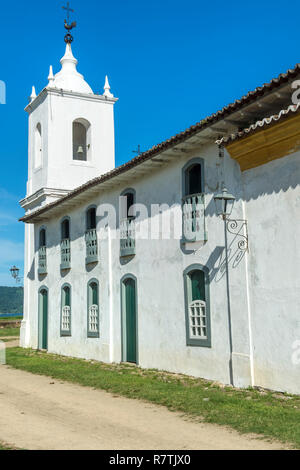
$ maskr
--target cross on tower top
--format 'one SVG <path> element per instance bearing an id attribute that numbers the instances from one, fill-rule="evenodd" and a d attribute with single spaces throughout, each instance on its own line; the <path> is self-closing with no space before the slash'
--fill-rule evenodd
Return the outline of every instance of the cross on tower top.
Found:
<path id="1" fill-rule="evenodd" d="M 61 8 L 67 11 L 67 21 L 69 24 L 70 16 L 70 12 L 74 13 L 74 10 L 70 8 L 70 4 L 71 3 L 67 2 L 67 6 L 64 6 Z"/>
<path id="2" fill-rule="evenodd" d="M 67 6 L 64 6 L 61 8 L 67 11 L 67 21 L 66 19 L 64 23 L 65 28 L 68 32 L 65 37 L 65 42 L 70 44 L 73 40 L 73 36 L 70 33 L 71 30 L 75 27 L 76 27 L 76 23 L 75 21 L 70 24 L 70 12 L 74 13 L 74 10 L 70 8 L 70 4 L 71 3 L 67 2 Z"/>

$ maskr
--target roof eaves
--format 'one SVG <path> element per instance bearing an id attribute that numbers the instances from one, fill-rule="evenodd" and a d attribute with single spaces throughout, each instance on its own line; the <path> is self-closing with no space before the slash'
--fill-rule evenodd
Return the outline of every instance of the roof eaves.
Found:
<path id="1" fill-rule="evenodd" d="M 279 113 L 263 119 L 263 120 L 258 121 L 247 128 L 243 129 L 243 130 L 217 140 L 215 144 L 220 145 L 226 146 L 235 141 L 243 138 L 255 132 L 263 129 L 271 125 L 288 117 L 292 114 L 298 112 L 300 107 L 300 103 L 291 105 L 287 108 L 280 111 Z"/>

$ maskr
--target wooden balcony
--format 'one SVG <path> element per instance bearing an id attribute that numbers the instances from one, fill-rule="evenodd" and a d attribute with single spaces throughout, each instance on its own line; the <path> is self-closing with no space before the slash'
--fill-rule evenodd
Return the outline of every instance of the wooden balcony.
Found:
<path id="1" fill-rule="evenodd" d="M 46 246 L 42 246 L 39 248 L 38 255 L 38 274 L 47 274 L 47 261 Z"/>
<path id="2" fill-rule="evenodd" d="M 198 193 L 200 194 L 195 194 L 184 197 L 182 201 L 183 230 L 183 243 L 203 242 L 203 243 L 207 241 L 207 236 L 205 220 L 205 199 L 203 193 Z"/>
<path id="3" fill-rule="evenodd" d="M 63 239 L 61 242 L 61 263 L 60 268 L 63 270 L 72 268 L 71 267 L 71 246 L 70 239 Z"/>
<path id="4" fill-rule="evenodd" d="M 86 231 L 85 235 L 86 247 L 86 264 L 94 263 L 98 262 L 98 246 L 97 233 L 96 229 L 91 229 L 87 231 Z"/>
<path id="5" fill-rule="evenodd" d="M 123 257 L 131 256 L 135 255 L 136 251 L 135 250 L 135 220 L 132 218 L 127 218 L 129 219 L 124 219 L 120 224 L 120 256 Z"/>

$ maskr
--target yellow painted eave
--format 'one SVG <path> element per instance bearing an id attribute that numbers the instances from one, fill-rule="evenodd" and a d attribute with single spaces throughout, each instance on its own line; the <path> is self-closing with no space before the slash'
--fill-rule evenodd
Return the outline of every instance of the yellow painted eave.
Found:
<path id="1" fill-rule="evenodd" d="M 244 137 L 225 146 L 231 157 L 238 162 L 242 171 L 247 170 L 262 165 L 271 161 L 285 156 L 300 150 L 300 114 L 296 114 L 279 122 L 275 123 L 264 129 L 258 130 L 249 135 Z"/>

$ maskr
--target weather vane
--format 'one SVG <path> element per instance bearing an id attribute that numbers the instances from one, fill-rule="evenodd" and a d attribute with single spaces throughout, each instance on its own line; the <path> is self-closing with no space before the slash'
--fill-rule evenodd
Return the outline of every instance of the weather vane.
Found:
<path id="1" fill-rule="evenodd" d="M 65 42 L 71 44 L 73 41 L 73 37 L 70 33 L 71 30 L 76 27 L 77 23 L 75 21 L 70 24 L 70 12 L 74 13 L 74 10 L 70 8 L 70 4 L 71 3 L 67 2 L 67 6 L 64 6 L 61 8 L 67 11 L 67 21 L 65 18 L 64 25 L 65 29 L 69 32 L 65 35 Z"/>

